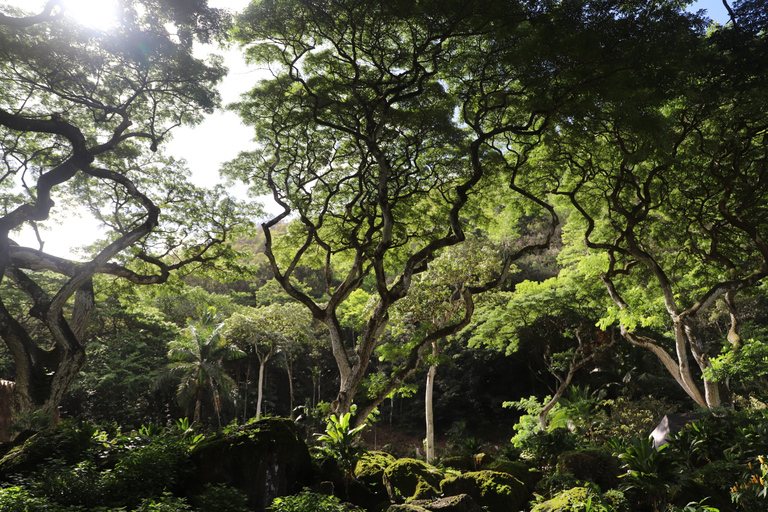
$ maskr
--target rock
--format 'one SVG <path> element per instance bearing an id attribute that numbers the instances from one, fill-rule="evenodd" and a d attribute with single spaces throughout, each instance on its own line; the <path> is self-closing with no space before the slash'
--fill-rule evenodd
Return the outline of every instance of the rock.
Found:
<path id="1" fill-rule="evenodd" d="M 294 494 L 311 483 L 312 473 L 312 462 L 306 444 L 298 435 L 297 429 L 291 420 L 270 418 L 245 426 L 234 432 L 205 439 L 194 448 L 190 456 L 196 467 L 188 485 L 188 494 L 195 495 L 207 484 L 225 484 L 240 490 L 246 495 L 250 509 L 259 512 L 265 511 L 275 497 Z"/>
<path id="2" fill-rule="evenodd" d="M 7 452 L 0 461 L 0 480 L 6 481 L 11 475 L 23 475 L 37 470 L 49 459 L 59 459 L 71 464 L 81 461 L 84 454 L 90 445 L 93 429 L 86 425 L 84 426 L 71 421 L 66 421 L 37 433 L 28 432 L 19 436 L 11 443 L 12 447 Z"/>
<path id="3" fill-rule="evenodd" d="M 607 489 L 617 487 L 618 483 L 618 475 L 621 473 L 618 459 L 608 452 L 603 450 L 595 449 L 587 449 L 589 450 L 573 451 L 562 454 L 558 459 L 557 466 L 557 473 L 570 473 L 578 480 L 596 483 L 603 489 Z"/>
<path id="4" fill-rule="evenodd" d="M 391 501 L 395 502 L 410 501 L 416 499 L 433 498 L 439 496 L 440 483 L 443 478 L 443 473 L 436 468 L 416 459 L 404 458 L 396 461 L 389 465 L 384 473 L 384 483 Z"/>
<path id="5" fill-rule="evenodd" d="M 429 512 L 427 509 L 420 506 L 408 504 L 394 504 L 389 506 L 386 510 L 386 512 Z"/>
<path id="6" fill-rule="evenodd" d="M 665 415 L 655 429 L 650 435 L 654 440 L 654 447 L 658 449 L 662 445 L 667 444 L 669 434 L 678 432 L 688 424 L 701 419 L 704 415 L 697 413 L 681 413 L 677 414 L 671 414 Z"/>
<path id="7" fill-rule="evenodd" d="M 384 473 L 387 468 L 397 460 L 394 456 L 388 453 L 379 451 L 371 451 L 363 455 L 358 461 L 355 467 L 354 472 L 354 477 L 369 486 L 375 491 L 384 487 Z"/>
<path id="8" fill-rule="evenodd" d="M 483 470 L 450 477 L 443 480 L 440 485 L 441 492 L 445 495 L 452 496 L 463 494 L 468 494 L 481 506 L 492 512 L 516 512 L 522 509 L 528 501 L 530 494 L 524 483 L 509 474 L 495 471 Z"/>
<path id="9" fill-rule="evenodd" d="M 490 464 L 485 469 L 509 474 L 524 483 L 529 489 L 533 489 L 536 480 L 527 464 L 520 461 L 497 460 Z"/>
<path id="10" fill-rule="evenodd" d="M 469 495 L 465 494 L 460 494 L 462 495 L 445 497 L 434 500 L 414 500 L 411 505 L 419 506 L 431 512 L 483 512 L 483 508 L 478 505 Z"/>
<path id="11" fill-rule="evenodd" d="M 444 457 L 440 462 L 441 466 L 465 472 L 474 470 L 474 457 L 464 454 L 459 454 L 457 455 L 452 455 Z"/>

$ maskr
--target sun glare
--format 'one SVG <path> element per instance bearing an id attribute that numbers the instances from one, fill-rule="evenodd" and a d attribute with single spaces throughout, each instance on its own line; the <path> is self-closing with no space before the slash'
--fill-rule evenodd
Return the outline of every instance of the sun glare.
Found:
<path id="1" fill-rule="evenodd" d="M 101 29 L 107 29 L 114 25 L 117 19 L 116 4 L 113 0 L 64 0 L 63 4 L 69 16 L 86 26 Z"/>

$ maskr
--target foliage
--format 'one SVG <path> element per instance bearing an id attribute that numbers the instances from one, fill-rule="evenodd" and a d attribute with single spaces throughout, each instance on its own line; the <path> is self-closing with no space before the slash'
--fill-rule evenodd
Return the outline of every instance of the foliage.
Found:
<path id="1" fill-rule="evenodd" d="M 44 498 L 36 497 L 27 490 L 20 486 L 13 486 L 0 489 L 0 509 L 6 512 L 60 512 L 64 509 Z"/>
<path id="2" fill-rule="evenodd" d="M 338 498 L 334 496 L 312 492 L 308 490 L 305 490 L 295 495 L 275 498 L 272 503 L 268 508 L 271 512 L 351 512 L 357 508 L 342 504 Z"/>
<path id="3" fill-rule="evenodd" d="M 144 499 L 133 512 L 181 512 L 192 511 L 192 509 L 187 502 L 185 498 L 172 496 L 170 493 L 164 493 L 161 497 Z"/>
<path id="4" fill-rule="evenodd" d="M 744 472 L 741 480 L 736 483 L 731 490 L 732 502 L 741 504 L 745 507 L 751 506 L 758 507 L 768 500 L 768 465 L 763 457 L 757 457 L 757 460 L 748 462 L 748 470 Z"/>
<path id="5" fill-rule="evenodd" d="M 0 296 L 1 336 L 14 358 L 16 384 L 12 412 L 31 412 L 39 407 L 53 413 L 85 362 L 85 338 L 98 292 L 117 280 L 144 285 L 166 283 L 174 271 L 189 272 L 195 269 L 222 273 L 228 262 L 236 267 L 234 250 L 225 242 L 249 224 L 249 216 L 259 210 L 230 197 L 223 187 L 205 190 L 190 184 L 185 163 L 157 152 L 177 126 L 197 124 L 221 103 L 216 86 L 226 72 L 219 58 L 205 62 L 192 54 L 193 41 L 221 39 L 228 24 L 227 15 L 200 2 L 186 9 L 186 17 L 158 1 L 132 0 L 120 3 L 122 22 L 105 30 L 79 25 L 60 4 L 51 2 L 38 15 L 3 5 L 0 20 L 0 79 L 3 85 L 0 95 L 0 146 L 4 156 L 0 178 L 2 197 L 0 258 L 3 262 L 2 285 L 15 293 Z M 73 212 L 84 213 L 104 227 L 98 240 L 81 253 L 82 262 L 70 256 L 61 259 L 56 248 L 45 245 L 46 236 L 42 228 L 68 222 Z M 37 233 L 39 245 L 23 247 L 11 239 L 21 228 Z"/>
<path id="6" fill-rule="evenodd" d="M 364 423 L 361 425 L 354 427 L 349 424 L 353 413 L 346 413 L 339 416 L 332 414 L 328 420 L 324 434 L 315 434 L 318 441 L 324 444 L 325 448 L 336 458 L 339 463 L 340 468 L 346 472 L 348 476 L 351 476 L 357 462 L 364 449 L 359 445 L 358 434 L 368 426 Z"/>
<path id="7" fill-rule="evenodd" d="M 248 512 L 246 495 L 237 489 L 222 484 L 216 485 L 210 484 L 206 484 L 202 493 L 195 496 L 193 500 L 196 512 Z"/>
<path id="8" fill-rule="evenodd" d="M 168 357 L 173 361 L 158 385 L 169 379 L 178 379 L 177 398 L 182 405 L 194 404 L 194 423 L 200 423 L 202 416 L 202 405 L 205 392 L 209 394 L 220 425 L 220 414 L 223 402 L 228 396 L 228 392 L 234 385 L 234 381 L 225 371 L 223 364 L 225 360 L 244 356 L 243 352 L 228 343 L 222 335 L 223 324 L 217 322 L 217 315 L 215 307 L 198 309 L 199 320 L 188 320 L 189 325 L 179 338 L 169 343 Z"/>
<path id="9" fill-rule="evenodd" d="M 619 489 L 627 493 L 632 492 L 632 495 L 642 501 L 649 500 L 657 506 L 665 504 L 671 500 L 680 489 L 682 482 L 682 469 L 671 453 L 670 445 L 662 445 L 656 449 L 652 437 L 636 437 L 631 440 L 629 444 L 618 456 L 627 472 L 619 476 L 623 480 Z"/>

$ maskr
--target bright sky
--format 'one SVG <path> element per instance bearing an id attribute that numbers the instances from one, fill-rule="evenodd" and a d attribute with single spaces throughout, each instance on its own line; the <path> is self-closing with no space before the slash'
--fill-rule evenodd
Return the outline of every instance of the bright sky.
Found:
<path id="1" fill-rule="evenodd" d="M 192 128 L 185 127 L 175 130 L 173 140 L 166 144 L 166 151 L 175 157 L 186 159 L 193 174 L 193 181 L 199 186 L 212 186 L 220 181 L 218 170 L 221 164 L 235 157 L 237 153 L 250 147 L 251 131 L 241 125 L 237 116 L 230 112 L 218 112 L 208 117 L 200 126 Z M 71 219 L 61 227 L 41 233 L 46 243 L 45 247 L 47 251 L 60 256 L 71 257 L 73 248 L 92 242 L 98 235 L 98 225 L 91 218 Z M 212 49 L 201 48 L 201 54 L 213 52 L 224 54 L 226 66 L 231 70 L 220 88 L 225 104 L 235 101 L 259 79 L 259 70 L 248 69 L 237 50 L 225 53 Z M 103 25 L 109 17 L 109 0 L 68 0 L 71 9 L 90 23 Z M 721 23 L 729 21 L 722 0 L 697 0 L 689 8 L 692 12 L 705 8 L 709 17 Z M 228 9 L 234 12 L 242 10 L 250 0 L 209 0 L 209 6 Z M 39 5 L 38 11 L 45 4 L 45 0 L 4 0 L 9 3 L 37 12 L 34 6 Z M 30 231 L 14 237 L 20 244 L 38 247 L 34 233 Z"/>

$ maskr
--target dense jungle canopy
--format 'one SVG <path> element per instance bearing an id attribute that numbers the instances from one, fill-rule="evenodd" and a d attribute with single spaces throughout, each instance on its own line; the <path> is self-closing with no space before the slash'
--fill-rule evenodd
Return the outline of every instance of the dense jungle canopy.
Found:
<path id="1" fill-rule="evenodd" d="M 60 414 L 135 425 L 182 416 L 216 425 L 269 411 L 290 416 L 296 406 L 343 414 L 357 409 L 357 424 L 418 386 L 427 368 L 453 405 L 441 410 L 446 422 L 464 420 L 530 394 L 560 396 L 571 382 L 589 382 L 618 394 L 618 388 L 671 397 L 690 409 L 732 407 L 766 392 L 766 296 L 762 282 L 768 274 L 768 9 L 761 0 L 728 2 L 730 20 L 721 26 L 686 10 L 682 0 L 421 0 L 260 0 L 238 13 L 208 7 L 206 1 L 121 0 L 117 24 L 105 29 L 78 24 L 60 0 L 49 0 L 39 12 L 0 6 L 0 144 L 3 154 L 0 236 L 0 377 L 12 382 L 5 404 L 17 423 Z M 220 169 L 223 184 L 208 190 L 191 184 L 185 162 L 163 152 L 175 129 L 226 107 L 253 129 L 253 142 Z M 104 236 L 75 259 L 53 256 L 45 245 L 25 246 L 14 240 L 18 231 L 57 223 L 77 207 L 85 209 L 105 227 Z M 193 50 L 199 44 L 227 45 L 243 53 L 250 64 L 271 71 L 234 104 L 222 105 L 217 87 L 227 72 L 220 58 L 200 59 Z M 503 387 L 490 390 L 474 384 L 499 374 Z M 276 215 L 267 215 L 258 201 L 269 201 Z"/>

